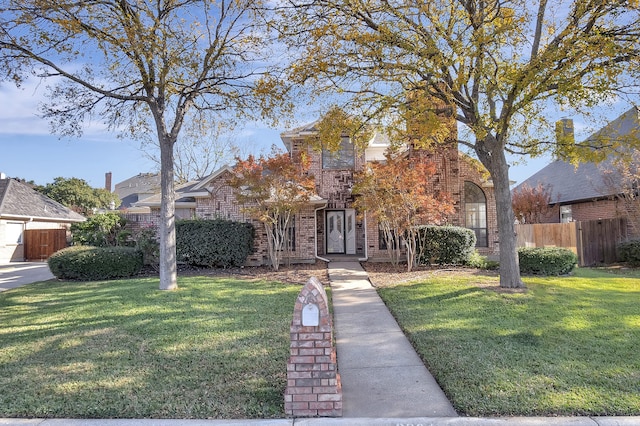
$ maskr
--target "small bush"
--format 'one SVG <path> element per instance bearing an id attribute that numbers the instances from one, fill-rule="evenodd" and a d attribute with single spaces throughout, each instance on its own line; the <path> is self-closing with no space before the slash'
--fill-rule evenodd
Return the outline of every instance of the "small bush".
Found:
<path id="1" fill-rule="evenodd" d="M 467 262 L 467 266 L 487 270 L 494 270 L 499 268 L 499 262 L 492 260 L 490 260 L 485 256 L 480 255 L 477 251 L 474 251 Z"/>
<path id="2" fill-rule="evenodd" d="M 139 273 L 143 265 L 142 252 L 130 247 L 104 247 L 82 246 L 73 246 L 61 250 L 53 254 L 48 260 L 48 264 L 51 271 L 58 279 L 88 281 L 130 277 Z"/>
<path id="3" fill-rule="evenodd" d="M 197 220 L 184 220 L 176 222 L 177 254 L 178 260 L 186 262 L 190 265 L 208 267 L 227 267 L 244 265 L 248 256 L 253 251 L 254 229 L 252 224 L 219 219 L 213 220 Z"/>
<path id="4" fill-rule="evenodd" d="M 441 265 L 445 264 L 456 265 L 460 265 L 467 264 L 475 249 L 476 238 L 474 232 L 467 228 L 452 226 L 435 226 L 430 225 L 418 227 L 418 264 L 427 264 L 435 263 Z"/>
<path id="5" fill-rule="evenodd" d="M 640 240 L 632 240 L 625 242 L 618 245 L 618 253 L 621 261 L 626 262 L 631 266 L 636 267 L 640 267 Z"/>
<path id="6" fill-rule="evenodd" d="M 578 256 L 569 249 L 556 247 L 550 248 L 540 248 L 526 247 L 518 249 L 520 272 L 524 274 L 549 275 L 562 275 L 570 273 L 578 262 Z"/>

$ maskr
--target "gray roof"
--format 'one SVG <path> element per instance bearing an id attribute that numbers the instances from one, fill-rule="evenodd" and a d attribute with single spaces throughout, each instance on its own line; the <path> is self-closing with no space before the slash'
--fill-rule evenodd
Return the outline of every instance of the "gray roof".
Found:
<path id="1" fill-rule="evenodd" d="M 176 198 L 175 201 L 177 203 L 194 203 L 195 199 L 191 196 L 187 195 L 200 181 L 191 181 L 178 185 L 176 185 L 174 189 Z M 161 192 L 158 192 L 150 196 L 142 199 L 137 202 L 133 203 L 134 207 L 144 206 L 155 207 L 159 207 L 161 204 Z"/>
<path id="2" fill-rule="evenodd" d="M 518 185 L 513 190 L 517 190 L 526 184 L 534 189 L 540 183 L 549 189 L 552 203 L 566 203 L 605 198 L 616 194 L 612 184 L 606 182 L 611 179 L 616 180 L 617 175 L 612 165 L 613 157 L 609 158 L 598 164 L 591 162 L 580 163 L 577 167 L 568 162 L 560 160 L 554 161 Z M 634 107 L 589 137 L 587 141 L 592 140 L 605 141 L 609 139 L 633 138 L 637 142 L 640 131 L 640 109 Z M 611 172 L 610 176 L 605 178 L 605 171 Z"/>
<path id="3" fill-rule="evenodd" d="M 124 208 L 132 206 L 134 203 L 154 194 L 160 190 L 160 175 L 156 173 L 142 173 L 115 184 L 114 192 L 121 200 L 120 208 Z"/>
<path id="4" fill-rule="evenodd" d="M 608 160 L 600 164 L 590 163 L 582 163 L 577 167 L 567 162 L 558 160 L 553 162 L 517 186 L 514 190 L 518 189 L 524 185 L 534 188 L 539 184 L 549 188 L 551 203 L 566 203 L 570 202 L 597 199 L 613 195 L 611 188 L 604 180 L 603 170 L 612 170 L 610 160 Z"/>
<path id="5" fill-rule="evenodd" d="M 35 219 L 56 221 L 63 222 L 80 222 L 85 220 L 85 217 L 55 201 L 36 191 L 26 184 L 13 179 L 0 179 L 0 217 L 5 218 L 28 219 L 32 218 Z"/>

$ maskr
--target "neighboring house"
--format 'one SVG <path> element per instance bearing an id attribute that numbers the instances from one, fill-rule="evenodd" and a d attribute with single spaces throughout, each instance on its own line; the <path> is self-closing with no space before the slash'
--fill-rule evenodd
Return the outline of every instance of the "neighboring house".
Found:
<path id="1" fill-rule="evenodd" d="M 353 206 L 354 197 L 351 191 L 355 172 L 363 169 L 367 162 L 384 159 L 384 153 L 389 145 L 381 135 L 375 135 L 364 152 L 359 152 L 347 138 L 343 140 L 341 149 L 337 152 L 317 151 L 310 147 L 305 138 L 317 132 L 313 124 L 283 133 L 281 137 L 287 151 L 293 154 L 303 151 L 307 152 L 311 161 L 310 174 L 314 176 L 316 184 L 316 195 L 312 197 L 307 208 L 295 216 L 292 225 L 291 262 L 312 262 L 319 258 L 325 260 L 336 255 L 348 255 L 363 260 L 383 261 L 389 259 L 377 224 L 363 212 L 356 211 Z M 413 155 L 426 156 L 436 163 L 437 171 L 431 180 L 434 190 L 448 193 L 454 201 L 455 213 L 450 216 L 448 223 L 473 229 L 478 237 L 477 250 L 484 254 L 496 254 L 498 249 L 495 199 L 491 182 L 485 178 L 478 163 L 457 151 L 457 134 L 447 148 L 439 148 L 437 152 L 411 150 Z M 254 223 L 256 230 L 256 249 L 246 263 L 254 265 L 268 263 L 266 237 L 263 225 L 249 217 L 236 201 L 233 190 L 227 183 L 233 172 L 231 167 L 226 166 L 186 188 L 180 188 L 177 195 L 176 210 L 182 207 L 191 209 L 194 217 L 208 219 L 221 218 Z M 160 198 L 155 196 L 134 205 L 151 207 L 153 221 L 157 221 L 159 216 Z"/>
<path id="2" fill-rule="evenodd" d="M 598 164 L 592 162 L 582 163 L 577 166 L 565 161 L 558 160 L 551 163 L 524 181 L 512 190 L 516 191 L 525 184 L 534 189 L 539 183 L 548 188 L 550 193 L 550 203 L 553 207 L 553 213 L 544 221 L 548 223 L 555 223 L 619 218 L 625 216 L 624 207 L 618 197 L 617 188 L 620 178 L 612 164 L 612 156 L 606 160 Z M 637 106 L 629 110 L 587 139 L 607 140 L 616 139 L 621 140 L 640 137 L 640 110 Z"/>
<path id="3" fill-rule="evenodd" d="M 152 196 L 160 191 L 160 175 L 152 173 L 141 173 L 116 184 L 113 192 L 120 198 L 121 202 L 119 209 L 132 212 L 149 213 L 149 209 L 132 209 L 132 206 L 139 201 Z"/>
<path id="4" fill-rule="evenodd" d="M 84 217 L 59 203 L 34 190 L 28 184 L 0 175 L 0 263 L 12 261 L 37 260 L 42 260 L 55 251 L 66 246 L 67 234 L 70 224 L 85 221 Z M 31 244 L 27 234 L 34 235 L 35 239 Z"/>

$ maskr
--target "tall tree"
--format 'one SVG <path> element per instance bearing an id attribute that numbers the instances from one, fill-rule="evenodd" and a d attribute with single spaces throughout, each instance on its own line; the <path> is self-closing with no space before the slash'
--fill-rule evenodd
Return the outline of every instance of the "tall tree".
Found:
<path id="1" fill-rule="evenodd" d="M 612 95 L 637 86 L 639 19 L 638 0 L 474 0 L 390 1 L 285 0 L 282 35 L 299 54 L 291 72 L 293 81 L 310 84 L 316 95 L 336 94 L 333 99 L 344 100 L 353 112 L 405 131 L 413 131 L 394 118 L 410 119 L 410 115 L 422 115 L 424 143 L 439 143 L 437 119 L 443 108 L 453 113 L 469 139 L 458 141 L 472 150 L 490 173 L 496 196 L 500 250 L 500 286 L 505 287 L 522 287 L 518 263 L 508 171 L 507 153 L 538 155 L 551 146 L 553 125 L 545 122 L 542 112 L 551 104 L 578 108 L 597 105 Z M 562 144 L 555 152 L 573 158 L 602 156 L 600 149 L 581 150 L 579 145 Z M 547 129 L 547 134 L 536 132 Z"/>
<path id="2" fill-rule="evenodd" d="M 70 208 L 78 213 L 88 216 L 93 214 L 94 209 L 107 209 L 119 205 L 120 201 L 116 195 L 103 188 L 92 188 L 85 180 L 77 178 L 72 178 L 56 177 L 53 183 L 48 183 L 42 187 L 36 186 L 35 189 L 52 199 Z"/>
<path id="3" fill-rule="evenodd" d="M 135 137 L 155 137 L 159 146 L 161 163 L 160 289 L 177 289 L 175 242 L 174 146 L 187 119 L 213 121 L 230 112 L 270 117 L 282 100 L 277 92 L 280 87 L 269 74 L 267 67 L 273 57 L 273 49 L 269 48 L 269 25 L 262 17 L 263 7 L 261 0 L 95 0 L 79 1 L 4 0 L 0 5 L 0 78 L 11 79 L 18 83 L 31 72 L 44 79 L 51 79 L 56 84 L 51 91 L 50 102 L 43 110 L 59 133 L 76 135 L 81 133 L 83 121 L 97 115 L 103 118 L 110 128 Z"/>
<path id="4" fill-rule="evenodd" d="M 243 206 L 243 210 L 263 224 L 267 235 L 268 250 L 272 268 L 277 271 L 280 265 L 283 253 L 289 253 L 291 239 L 289 235 L 290 226 L 294 217 L 305 207 L 309 206 L 309 201 L 315 187 L 314 179 L 308 173 L 310 163 L 307 155 L 301 154 L 294 157 L 290 154 L 280 152 L 273 147 L 270 157 L 261 156 L 257 158 L 250 156 L 245 160 L 238 159 L 234 169 L 234 175 L 230 181 L 230 185 L 236 189 L 235 194 L 238 203 Z"/>
<path id="5" fill-rule="evenodd" d="M 387 250 L 393 263 L 397 265 L 402 243 L 404 243 L 408 271 L 412 270 L 416 260 L 417 232 L 417 225 L 439 224 L 446 220 L 447 215 L 455 210 L 448 194 L 434 194 L 431 178 L 436 170 L 434 164 L 421 157 L 407 157 L 386 153 L 384 162 L 374 162 L 365 170 L 357 174 L 354 179 L 353 193 L 357 196 L 354 204 L 357 208 L 368 212 L 379 224 L 384 234 Z"/>

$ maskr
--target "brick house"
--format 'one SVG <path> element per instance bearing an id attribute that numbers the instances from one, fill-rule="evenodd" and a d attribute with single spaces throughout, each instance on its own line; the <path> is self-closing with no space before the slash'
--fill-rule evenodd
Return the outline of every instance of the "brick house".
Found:
<path id="1" fill-rule="evenodd" d="M 525 185 L 534 188 L 539 184 L 549 189 L 552 211 L 549 216 L 542 221 L 546 223 L 559 223 L 575 221 L 584 221 L 621 218 L 626 216 L 624 205 L 618 196 L 617 188 L 620 177 L 613 165 L 613 156 L 598 164 L 591 162 L 580 163 L 577 167 L 568 162 L 560 160 L 554 161 L 524 181 L 513 189 L 515 191 Z M 633 107 L 588 138 L 609 139 L 617 139 L 623 141 L 627 138 L 637 139 L 640 135 L 640 111 L 639 107 Z"/>
<path id="2" fill-rule="evenodd" d="M 343 139 L 341 149 L 336 152 L 314 150 L 305 139 L 317 131 L 311 124 L 281 134 L 282 141 L 288 152 L 294 154 L 305 151 L 311 160 L 310 171 L 316 181 L 316 195 L 312 197 L 307 208 L 295 216 L 292 226 L 292 263 L 313 262 L 317 259 L 328 260 L 335 256 L 351 256 L 363 261 L 386 261 L 388 256 L 381 240 L 378 225 L 364 212 L 358 212 L 353 208 L 354 197 L 351 191 L 355 172 L 362 169 L 367 162 L 384 159 L 384 153 L 389 145 L 381 135 L 375 135 L 364 150 L 357 149 L 347 138 Z M 455 137 L 448 147 L 429 152 L 408 148 L 408 154 L 426 156 L 437 165 L 437 173 L 432 179 L 434 190 L 447 192 L 455 202 L 455 212 L 447 219 L 450 224 L 474 229 L 478 239 L 477 250 L 483 254 L 496 254 L 498 249 L 497 240 L 497 225 L 495 199 L 491 181 L 486 178 L 479 163 L 458 151 Z M 251 265 L 268 264 L 266 237 L 263 225 L 247 216 L 236 200 L 232 189 L 227 183 L 233 169 L 227 166 L 197 182 L 190 183 L 188 190 L 179 190 L 176 196 L 178 201 L 183 200 L 195 204 L 191 211 L 193 217 L 208 219 L 221 218 L 254 223 L 256 229 L 255 251 L 246 262 Z M 147 199 L 137 204 L 151 207 L 152 215 L 159 215 L 160 200 L 158 196 L 155 200 Z"/>

